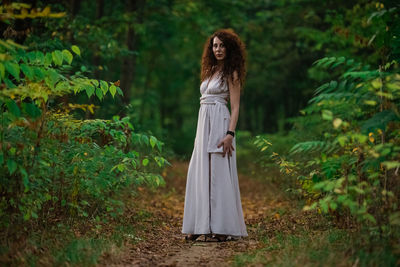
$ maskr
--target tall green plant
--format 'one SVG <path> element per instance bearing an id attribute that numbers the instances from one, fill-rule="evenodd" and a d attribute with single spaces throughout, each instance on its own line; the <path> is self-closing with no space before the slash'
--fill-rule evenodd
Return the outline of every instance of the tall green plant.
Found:
<path id="1" fill-rule="evenodd" d="M 281 171 L 296 178 L 302 194 L 307 200 L 304 210 L 316 209 L 321 212 L 333 215 L 339 220 L 347 222 L 354 218 L 360 226 L 366 226 L 371 232 L 382 235 L 395 236 L 399 234 L 400 218 L 399 206 L 400 202 L 399 170 L 400 166 L 400 141 L 399 137 L 400 125 L 400 78 L 398 56 L 399 43 L 396 38 L 399 28 L 399 18 L 396 7 L 383 8 L 383 5 L 377 5 L 378 10 L 370 15 L 367 21 L 376 32 L 369 40 L 381 54 L 381 60 L 376 67 L 351 58 L 330 56 L 316 61 L 311 68 L 314 73 L 322 73 L 321 77 L 330 77 L 331 80 L 318 87 L 308 105 L 302 112 L 305 118 L 309 117 L 315 120 L 315 115 L 319 113 L 319 123 L 294 129 L 304 136 L 309 131 L 311 139 L 305 140 L 294 145 L 287 156 L 282 156 L 272 152 L 272 156 L 281 167 Z M 261 136 L 254 143 L 262 150 L 266 150 L 270 145 Z"/>
<path id="2" fill-rule="evenodd" d="M 118 84 L 89 78 L 79 72 L 73 72 L 73 59 L 80 56 L 80 49 L 73 45 L 70 50 L 66 49 L 43 52 L 19 45 L 10 40 L 1 40 L 0 45 L 0 95 L 1 117 L 0 132 L 1 136 L 0 167 L 0 207 L 1 227 L 7 227 L 28 221 L 37 222 L 63 214 L 75 218 L 79 216 L 94 218 L 98 220 L 104 215 L 116 216 L 122 214 L 124 205 L 119 198 L 123 192 L 134 190 L 136 186 L 146 183 L 150 186 L 158 186 L 164 183 L 162 176 L 155 170 L 169 163 L 161 155 L 163 143 L 153 136 L 136 132 L 128 117 L 122 118 L 114 116 L 112 120 L 76 120 L 70 111 L 77 109 L 83 109 L 94 114 L 95 105 L 91 104 L 78 104 L 68 103 L 65 96 L 73 94 L 86 94 L 88 98 L 96 98 L 101 101 L 108 93 L 113 97 L 123 94 Z"/>

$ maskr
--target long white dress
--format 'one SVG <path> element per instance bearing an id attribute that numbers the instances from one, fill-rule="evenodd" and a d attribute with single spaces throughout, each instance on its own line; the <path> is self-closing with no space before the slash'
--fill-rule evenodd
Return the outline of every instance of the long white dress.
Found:
<path id="1" fill-rule="evenodd" d="M 229 98 L 229 91 L 226 79 L 221 87 L 220 82 L 221 76 L 217 76 L 211 80 L 207 79 L 201 84 L 200 89 L 201 94 L 196 135 L 193 151 L 189 165 L 187 176 L 182 233 L 187 234 L 207 234 L 211 233 L 229 235 L 235 237 L 248 236 L 243 216 L 239 187 L 236 160 L 236 142 L 234 137 L 232 144 L 235 149 L 230 157 L 226 154 L 224 158 L 222 155 L 223 147 L 216 147 L 225 136 L 229 126 L 230 114 L 226 105 Z"/>

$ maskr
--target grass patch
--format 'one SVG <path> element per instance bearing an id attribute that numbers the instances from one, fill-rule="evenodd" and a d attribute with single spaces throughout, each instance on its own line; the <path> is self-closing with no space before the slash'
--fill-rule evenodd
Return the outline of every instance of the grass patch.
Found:
<path id="1" fill-rule="evenodd" d="M 74 265 L 79 264 L 85 266 L 92 265 L 96 264 L 103 251 L 104 251 L 110 247 L 110 242 L 107 240 L 99 238 L 91 238 L 87 239 L 75 239 L 67 243 L 67 245 L 61 250 L 57 250 L 53 256 L 57 266 L 67 263 Z"/>
<path id="2" fill-rule="evenodd" d="M 334 267 L 339 266 L 376 266 L 398 266 L 399 262 L 399 256 L 395 255 L 387 240 L 376 240 L 373 244 L 360 241 L 360 233 L 353 233 L 347 230 L 332 228 L 327 230 L 321 231 L 301 229 L 295 233 L 276 233 L 271 239 L 267 236 L 261 237 L 265 246 L 262 248 L 246 253 L 239 254 L 234 257 L 233 266 L 256 266 L 260 265 L 269 266 L 280 266 L 284 267 L 297 266 L 330 266 Z"/>
<path id="3" fill-rule="evenodd" d="M 126 243 L 135 244 L 142 240 L 137 234 L 144 226 L 140 223 L 152 216 L 152 214 L 145 210 L 139 210 L 134 215 L 123 217 L 105 222 L 90 221 L 88 220 L 77 221 L 73 224 L 60 223 L 26 232 L 20 236 L 18 240 L 14 239 L 11 243 L 10 247 L 4 243 L 0 245 L 0 266 L 40 266 L 93 266 L 99 263 L 101 257 L 106 257 L 118 254 L 122 249 Z"/>
<path id="4" fill-rule="evenodd" d="M 324 231 L 307 231 L 302 229 L 293 233 L 276 233 L 272 238 L 262 237 L 265 247 L 256 250 L 249 253 L 244 253 L 236 255 L 234 259 L 234 266 L 262 265 L 267 266 L 292 266 L 296 265 L 305 266 L 349 266 L 357 260 L 357 257 L 361 258 L 362 249 L 354 252 L 354 241 L 349 232 L 345 230 L 335 229 L 331 229 Z M 377 255 L 369 254 L 370 257 L 364 257 L 376 263 L 376 266 L 393 266 L 388 258 L 379 260 Z M 359 261 L 360 266 L 370 266 L 367 261 Z M 353 250 L 354 254 L 351 253 Z"/>

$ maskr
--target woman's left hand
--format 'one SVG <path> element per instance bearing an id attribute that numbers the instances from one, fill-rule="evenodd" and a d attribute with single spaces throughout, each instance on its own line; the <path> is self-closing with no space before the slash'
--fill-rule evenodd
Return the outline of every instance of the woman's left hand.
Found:
<path id="1" fill-rule="evenodd" d="M 234 148 L 232 144 L 233 136 L 229 134 L 227 134 L 224 138 L 217 146 L 219 148 L 221 146 L 223 146 L 223 157 L 225 157 L 225 155 L 227 152 L 229 156 L 232 156 L 232 151 L 234 151 Z"/>

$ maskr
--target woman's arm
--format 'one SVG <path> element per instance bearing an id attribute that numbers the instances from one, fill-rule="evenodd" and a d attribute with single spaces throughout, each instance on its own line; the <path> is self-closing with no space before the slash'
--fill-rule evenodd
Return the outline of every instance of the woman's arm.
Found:
<path id="1" fill-rule="evenodd" d="M 239 81 L 237 72 L 235 71 L 233 74 L 233 81 L 230 79 L 228 79 L 228 82 L 230 94 L 231 118 L 230 116 L 230 119 L 229 130 L 234 132 L 235 130 L 238 119 L 239 114 L 240 98 L 240 81 Z"/>
<path id="2" fill-rule="evenodd" d="M 228 86 L 230 93 L 231 117 L 230 115 L 229 131 L 235 131 L 236 126 L 238 119 L 239 114 L 240 98 L 240 81 L 239 81 L 237 72 L 235 71 L 233 74 L 233 79 L 227 79 L 228 81 Z M 219 148 L 222 144 L 223 146 L 223 157 L 225 157 L 225 155 L 227 152 L 230 157 L 234 148 L 232 144 L 233 136 L 229 134 L 227 134 L 224 138 L 218 145 Z"/>

